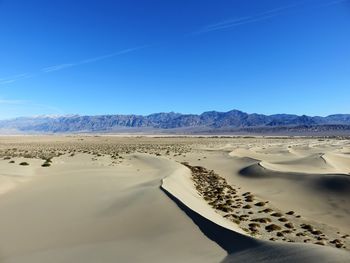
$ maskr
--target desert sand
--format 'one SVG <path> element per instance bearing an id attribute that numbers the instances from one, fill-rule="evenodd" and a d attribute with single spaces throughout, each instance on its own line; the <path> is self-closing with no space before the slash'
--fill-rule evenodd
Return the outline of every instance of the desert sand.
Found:
<path id="1" fill-rule="evenodd" d="M 4 136 L 0 138 L 0 262 L 217 262 L 350 262 L 350 253 L 350 140 L 346 138 L 292 138 L 236 137 L 232 138 L 143 136 L 61 135 L 57 136 Z"/>

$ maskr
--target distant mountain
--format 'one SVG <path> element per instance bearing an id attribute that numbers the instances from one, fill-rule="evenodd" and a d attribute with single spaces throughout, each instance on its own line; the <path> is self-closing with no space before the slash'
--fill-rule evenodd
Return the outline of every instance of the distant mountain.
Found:
<path id="1" fill-rule="evenodd" d="M 145 116 L 139 115 L 110 115 L 88 116 L 71 115 L 69 116 L 48 116 L 26 117 L 0 121 L 0 132 L 5 133 L 68 133 L 91 132 L 119 132 L 126 131 L 130 132 L 147 131 L 177 133 L 202 133 L 229 132 L 272 133 L 275 131 L 311 131 L 315 132 L 320 131 L 326 132 L 327 131 L 343 131 L 350 134 L 350 114 L 342 114 L 332 115 L 325 117 L 314 116 L 314 117 L 303 115 L 302 116 L 286 114 L 265 115 L 256 113 L 250 114 L 237 110 L 225 112 L 209 111 L 198 115 L 194 114 L 166 113 L 157 113 Z"/>

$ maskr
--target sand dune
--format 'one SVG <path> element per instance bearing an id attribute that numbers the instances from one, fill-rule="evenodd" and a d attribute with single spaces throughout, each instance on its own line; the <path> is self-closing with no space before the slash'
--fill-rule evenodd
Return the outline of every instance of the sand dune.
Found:
<path id="1" fill-rule="evenodd" d="M 13 190 L 0 198 L 0 249 L 0 262 L 117 262 L 205 262 L 218 262 L 225 257 L 225 252 L 215 243 L 206 238 L 203 234 L 192 222 L 159 188 L 161 179 L 178 168 L 177 164 L 164 159 L 139 155 L 133 155 L 128 165 L 117 167 L 93 165 L 87 156 L 78 156 L 73 158 L 63 158 L 51 167 L 49 171 L 45 171 L 46 176 L 27 183 L 17 190 Z M 142 173 L 136 170 L 141 169 Z"/>
<path id="2" fill-rule="evenodd" d="M 239 173 L 246 178 L 259 179 L 263 181 L 259 184 L 264 188 L 264 192 L 258 191 L 262 196 L 269 196 L 269 200 L 273 200 L 277 206 L 285 207 L 290 210 L 298 211 L 306 217 L 333 226 L 337 226 L 344 231 L 349 232 L 348 219 L 350 215 L 350 177 L 342 174 L 309 174 L 285 172 L 278 172 L 267 169 L 257 164 L 255 164 L 242 169 Z M 273 190 L 269 185 L 273 181 Z"/>
<path id="3" fill-rule="evenodd" d="M 284 244 L 273 242 L 259 240 L 250 236 L 235 225 L 226 220 L 212 209 L 198 194 L 191 181 L 188 171 L 181 170 L 163 179 L 162 187 L 169 195 L 172 200 L 193 220 L 208 237 L 220 245 L 223 249 L 227 251 L 228 255 L 222 262 L 319 262 L 321 257 L 323 262 L 346 262 L 350 256 L 349 252 L 343 251 L 339 251 L 333 248 L 325 248 L 314 245 L 304 244 Z"/>
<path id="4" fill-rule="evenodd" d="M 303 149 L 303 153 L 298 156 L 291 155 L 292 159 L 288 160 L 284 155 L 283 161 L 279 161 L 280 154 L 272 154 L 267 151 L 271 143 L 265 144 L 261 141 L 257 141 L 251 144 L 251 148 L 256 144 L 259 146 L 254 148 L 266 148 L 266 154 L 257 153 L 245 146 L 245 151 L 237 151 L 242 146 L 231 144 L 233 151 L 229 154 L 220 150 L 215 151 L 214 149 L 205 152 L 199 157 L 203 158 L 198 161 L 198 155 L 192 155 L 188 154 L 183 160 L 188 160 L 195 165 L 204 165 L 206 168 L 215 170 L 219 174 L 228 180 L 229 184 L 241 186 L 242 191 L 252 191 L 258 197 L 264 200 L 269 200 L 271 205 L 278 208 L 282 208 L 286 211 L 293 210 L 300 214 L 306 219 L 328 225 L 336 228 L 335 232 L 340 231 L 345 233 L 349 233 L 350 229 L 348 224 L 350 204 L 348 186 L 349 178 L 347 174 L 341 173 L 317 173 L 322 169 L 318 168 L 318 164 L 324 164 L 330 172 L 335 172 L 342 171 L 342 168 L 327 160 L 321 160 L 320 155 L 313 153 L 307 154 L 307 150 L 311 148 L 308 145 L 318 140 L 306 140 L 298 142 L 298 150 Z M 322 149 L 328 149 L 321 154 L 326 157 L 344 147 L 337 141 L 334 147 L 333 142 L 328 142 L 333 147 L 321 147 L 317 146 L 317 153 Z M 275 171 L 263 167 L 258 164 L 262 162 L 267 163 L 281 162 Z M 278 144 L 281 149 L 290 149 L 289 146 L 297 143 L 292 140 L 285 140 L 282 144 L 280 139 Z M 300 164 L 296 161 L 305 161 Z M 344 162 L 345 169 L 348 163 Z M 301 147 L 302 143 L 307 147 Z M 205 161 L 202 156 L 206 157 Z M 346 145 L 347 142 L 342 141 Z M 237 152 L 241 153 L 239 156 Z"/>
<path id="5" fill-rule="evenodd" d="M 350 216 L 349 175 L 348 177 L 350 163 L 347 155 L 342 153 L 348 148 L 337 141 L 333 142 L 320 142 L 316 140 L 306 141 L 293 144 L 288 142 L 280 144 L 279 148 L 292 150 L 296 149 L 298 154 L 283 155 L 276 153 L 270 153 L 268 149 L 270 145 L 259 144 L 260 149 L 265 148 L 266 153 L 256 153 L 253 147 L 243 150 L 235 148 L 230 154 L 231 158 L 218 154 L 209 158 L 208 168 L 216 170 L 231 182 L 241 186 L 248 191 L 253 190 L 257 195 L 270 201 L 277 207 L 283 207 L 288 210 L 297 211 L 307 218 L 333 226 L 339 227 L 342 231 L 349 232 L 348 220 Z"/>
<path id="6" fill-rule="evenodd" d="M 285 161 L 273 162 L 265 161 L 266 159 L 260 162 L 260 165 L 270 170 L 285 172 L 308 173 L 314 173 L 322 174 L 333 173 L 346 174 L 350 173 L 350 158 L 346 156 L 332 153 L 320 153 L 318 154 L 314 154 L 304 157 L 296 159 Z"/>
<path id="7" fill-rule="evenodd" d="M 348 173 L 349 143 L 345 140 L 239 138 L 214 139 L 208 138 L 128 138 L 103 136 L 97 137 L 72 136 L 52 138 L 48 137 L 0 138 L 0 154 L 5 157 L 0 162 L 0 262 L 215 262 L 347 262 L 350 257 L 349 241 L 345 234 L 350 232 L 348 221 L 350 217 L 350 183 Z M 226 212 L 219 210 L 206 199 L 203 193 L 207 187 L 199 189 L 189 165 L 203 167 L 199 170 L 217 174 L 236 196 L 226 194 L 224 198 L 234 198 L 230 204 L 234 208 Z M 294 229 L 280 237 L 274 232 L 265 233 L 261 226 L 255 234 L 246 228 L 250 220 L 238 222 L 231 220 L 234 213 L 250 219 L 262 216 L 260 207 L 254 204 L 261 203 L 272 211 L 284 214 L 283 218 L 294 224 Z M 310 224 L 323 235 L 308 233 L 301 225 Z M 285 224 L 270 213 L 263 214 L 277 224 Z M 343 245 L 336 249 L 331 239 L 340 239 Z M 325 246 L 315 245 L 318 236 Z M 49 157 L 50 167 L 41 166 Z M 247 192 L 252 193 L 252 202 L 247 200 Z M 285 215 L 288 210 L 296 211 L 294 215 Z M 302 232 L 305 236 L 295 237 L 296 232 Z M 246 210 L 241 206 L 251 204 L 251 208 Z M 18 165 L 24 161 L 29 162 L 28 166 Z M 306 239 L 310 243 L 298 243 Z M 189 167 L 180 163 L 187 162 Z"/>

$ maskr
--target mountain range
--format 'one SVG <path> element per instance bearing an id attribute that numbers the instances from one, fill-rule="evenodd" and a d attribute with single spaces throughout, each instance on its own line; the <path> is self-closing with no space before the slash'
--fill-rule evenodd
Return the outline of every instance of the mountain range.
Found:
<path id="1" fill-rule="evenodd" d="M 267 115 L 254 113 L 250 114 L 237 110 L 233 110 L 226 112 L 210 111 L 199 114 L 184 114 L 171 112 L 167 113 L 156 113 L 145 116 L 141 115 L 109 115 L 87 116 L 74 115 L 64 116 L 49 116 L 23 117 L 0 121 L 0 133 L 78 133 L 117 132 L 186 133 L 190 134 L 203 133 L 276 133 L 300 132 L 327 133 L 341 133 L 350 134 L 350 114 L 340 114 L 330 115 L 326 117 L 286 114 Z"/>

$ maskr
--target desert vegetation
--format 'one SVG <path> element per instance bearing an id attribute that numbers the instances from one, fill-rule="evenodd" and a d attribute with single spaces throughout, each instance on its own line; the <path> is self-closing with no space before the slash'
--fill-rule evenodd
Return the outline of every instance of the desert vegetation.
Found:
<path id="1" fill-rule="evenodd" d="M 296 215 L 294 211 L 290 211 L 284 212 L 270 205 L 268 200 L 261 200 L 252 193 L 248 192 L 241 193 L 240 189 L 227 183 L 225 179 L 217 174 L 212 170 L 208 170 L 200 166 L 192 166 L 186 162 L 182 163 L 191 170 L 193 181 L 196 189 L 208 204 L 225 218 L 236 224 L 249 235 L 256 237 L 273 241 L 297 242 L 312 243 L 319 245 L 324 245 L 347 249 L 345 244 L 348 240 L 341 237 L 331 229 L 327 231 L 327 235 L 317 228 L 317 226 L 309 223 L 299 215 Z M 261 206 L 265 208 L 261 210 Z M 264 213 L 264 216 L 259 216 Z"/>

